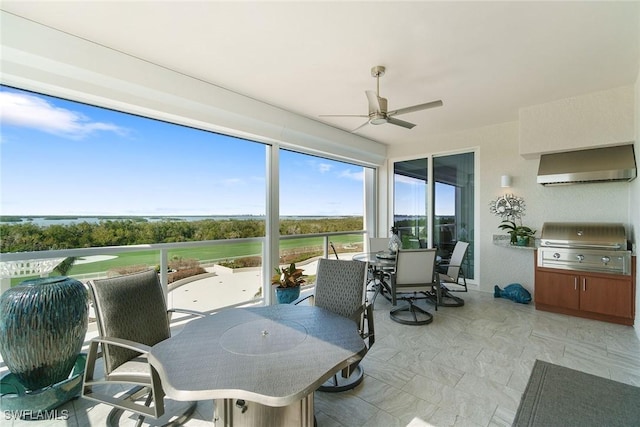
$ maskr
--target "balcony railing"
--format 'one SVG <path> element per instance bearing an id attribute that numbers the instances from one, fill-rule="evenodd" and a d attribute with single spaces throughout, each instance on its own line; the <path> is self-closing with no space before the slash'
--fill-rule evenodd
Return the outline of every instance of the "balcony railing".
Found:
<path id="1" fill-rule="evenodd" d="M 0 254 L 0 271 L 2 275 L 2 291 L 19 281 L 27 279 L 27 275 L 46 276 L 59 260 L 74 256 L 78 260 L 67 275 L 83 281 L 107 276 L 112 271 L 130 268 L 157 267 L 170 307 L 190 308 L 202 311 L 210 311 L 250 303 L 263 303 L 265 292 L 271 292 L 270 279 L 271 271 L 262 265 L 265 237 L 189 242 L 82 248 Z M 331 241 L 338 252 L 362 252 L 364 231 L 324 233 L 280 236 L 280 264 L 295 262 L 301 266 L 310 277 L 315 275 L 314 258 L 334 256 Z M 195 258 L 208 273 L 181 279 L 169 284 L 170 266 L 176 258 Z M 225 267 L 233 264 L 235 259 L 259 258 L 255 266 L 240 268 Z"/>

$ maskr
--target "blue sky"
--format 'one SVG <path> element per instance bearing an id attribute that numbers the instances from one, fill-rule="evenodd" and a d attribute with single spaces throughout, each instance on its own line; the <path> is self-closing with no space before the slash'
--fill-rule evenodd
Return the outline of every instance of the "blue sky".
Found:
<path id="1" fill-rule="evenodd" d="M 0 215 L 11 215 L 259 215 L 265 215 L 265 146 L 258 143 L 185 127 L 6 87 L 0 85 Z M 281 215 L 363 215 L 363 167 L 282 150 L 280 157 L 281 168 L 280 197 Z M 396 187 L 396 213 L 418 215 L 424 212 L 424 183 L 404 182 Z M 439 189 L 440 198 L 435 215 L 450 215 L 454 211 L 450 191 Z"/>
<path id="2" fill-rule="evenodd" d="M 130 115 L 1 86 L 0 91 L 0 214 L 8 215 L 265 215 L 265 146 L 261 144 Z M 281 151 L 281 215 L 363 215 L 363 168 L 320 158 Z"/>

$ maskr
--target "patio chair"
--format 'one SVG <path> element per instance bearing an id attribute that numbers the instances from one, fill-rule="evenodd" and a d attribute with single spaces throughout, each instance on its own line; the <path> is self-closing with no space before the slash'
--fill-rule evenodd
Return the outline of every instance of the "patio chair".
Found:
<path id="1" fill-rule="evenodd" d="M 427 299 L 431 300 L 438 295 L 438 289 L 439 285 L 435 271 L 436 249 L 408 249 L 398 251 L 396 255 L 396 265 L 395 272 L 391 276 L 391 287 L 392 305 L 397 307 L 397 300 L 406 300 L 407 304 L 394 308 L 390 312 L 391 319 L 399 323 L 410 325 L 421 325 L 431 323 L 433 319 L 433 315 L 424 309 L 416 305 L 417 301 L 421 299 Z M 437 300 L 434 308 L 437 310 Z"/>
<path id="2" fill-rule="evenodd" d="M 365 348 L 362 358 L 375 341 L 373 314 L 372 305 L 366 303 L 366 281 L 367 263 L 358 261 L 346 260 L 337 260 L 321 258 L 318 262 L 314 294 L 301 300 L 312 298 L 313 304 L 350 319 L 357 323 L 361 337 L 365 340 Z M 338 392 L 353 389 L 362 382 L 364 374 L 362 366 L 356 362 L 335 375 L 321 386 L 318 390 L 329 392 Z"/>
<path id="3" fill-rule="evenodd" d="M 388 250 L 389 242 L 389 238 L 369 238 L 369 252 L 375 252 L 386 251 Z"/>
<path id="4" fill-rule="evenodd" d="M 466 280 L 462 266 L 463 262 L 468 250 L 469 243 L 458 241 L 455 246 L 451 257 L 449 261 L 440 263 L 439 268 L 446 271 L 446 273 L 439 273 L 439 278 L 443 292 L 447 292 L 451 291 L 456 292 L 467 292 L 467 285 Z M 460 283 L 460 279 L 462 279 L 462 283 Z"/>
<path id="5" fill-rule="evenodd" d="M 82 392 L 84 398 L 109 405 L 114 407 L 109 416 L 109 424 L 116 424 L 123 411 L 131 411 L 138 415 L 137 425 L 141 425 L 145 417 L 159 418 L 165 415 L 164 393 L 158 376 L 147 361 L 147 353 L 153 345 L 170 337 L 169 312 L 176 311 L 202 316 L 203 314 L 187 310 L 167 310 L 163 289 L 155 269 L 111 278 L 88 281 L 88 286 L 94 307 L 99 337 L 91 340 L 88 353 Z M 187 421 L 195 409 L 196 402 L 183 403 L 179 413 L 170 422 L 175 425 Z M 105 375 L 96 374 L 96 363 L 101 358 Z M 122 386 L 129 390 L 123 394 Z M 171 418 L 174 414 L 166 414 Z"/>

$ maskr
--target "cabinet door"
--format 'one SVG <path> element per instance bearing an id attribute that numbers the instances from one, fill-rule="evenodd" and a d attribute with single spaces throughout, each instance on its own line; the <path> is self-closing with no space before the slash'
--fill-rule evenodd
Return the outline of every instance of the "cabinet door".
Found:
<path id="1" fill-rule="evenodd" d="M 632 318 L 633 306 L 633 293 L 631 280 L 625 279 L 621 279 L 586 276 L 580 276 L 580 309 L 586 311 L 628 318 Z"/>
<path id="2" fill-rule="evenodd" d="M 537 303 L 572 309 L 580 309 L 579 299 L 578 276 L 571 274 L 540 271 L 536 271 L 535 294 L 535 302 Z"/>

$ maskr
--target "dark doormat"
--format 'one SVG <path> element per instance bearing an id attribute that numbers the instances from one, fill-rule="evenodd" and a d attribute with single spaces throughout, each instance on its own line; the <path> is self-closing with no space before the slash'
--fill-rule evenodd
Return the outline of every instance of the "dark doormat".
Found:
<path id="1" fill-rule="evenodd" d="M 536 361 L 527 386 L 523 394 L 513 425 L 519 427 L 526 426 L 563 427 L 608 426 L 640 426 L 640 388 L 538 360 Z"/>

